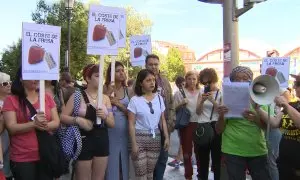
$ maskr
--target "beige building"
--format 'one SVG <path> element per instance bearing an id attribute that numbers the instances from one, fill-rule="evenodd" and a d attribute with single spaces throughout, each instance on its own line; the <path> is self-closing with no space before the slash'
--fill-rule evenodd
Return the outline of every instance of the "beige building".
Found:
<path id="1" fill-rule="evenodd" d="M 196 61 L 195 52 L 187 47 L 189 46 L 163 41 L 153 41 L 152 44 L 153 48 L 164 55 L 167 55 L 169 49 L 173 47 L 173 48 L 177 48 L 180 52 L 183 60 L 186 72 L 192 70 L 200 71 L 201 70 L 208 67 L 211 68 L 215 68 L 220 78 L 223 76 L 223 49 L 217 49 L 206 53 L 198 59 Z M 260 74 L 260 65 L 263 57 L 252 51 L 244 49 L 240 49 L 239 54 L 240 61 L 240 65 L 246 66 L 250 67 L 256 76 Z M 290 68 L 292 73 L 300 73 L 300 46 L 299 46 L 281 55 L 277 50 L 272 50 L 265 53 L 270 53 L 273 55 L 287 57 L 291 57 Z"/>

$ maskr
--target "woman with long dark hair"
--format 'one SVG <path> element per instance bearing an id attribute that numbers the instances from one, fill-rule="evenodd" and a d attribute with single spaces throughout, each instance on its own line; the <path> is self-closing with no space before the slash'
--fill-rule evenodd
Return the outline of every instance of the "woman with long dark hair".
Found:
<path id="1" fill-rule="evenodd" d="M 81 180 L 103 180 L 105 176 L 105 171 L 106 171 L 109 152 L 109 147 L 108 128 L 114 128 L 114 119 L 111 108 L 111 104 L 109 98 L 105 95 L 103 95 L 103 99 L 101 108 L 97 108 L 98 101 L 99 69 L 99 65 L 94 64 L 90 64 L 83 68 L 83 77 L 87 83 L 87 88 L 84 90 L 80 90 L 81 99 L 75 99 L 75 94 L 72 95 L 68 101 L 65 108 L 62 113 L 62 122 L 66 124 L 75 124 L 79 126 L 82 140 L 82 148 L 81 153 L 78 158 L 75 167 L 75 175 L 76 179 Z M 79 115 L 74 117 L 72 115 L 74 108 L 74 100 L 75 102 L 79 101 L 80 105 L 79 110 Z M 101 118 L 101 124 L 97 124 L 97 117 Z"/>
<path id="2" fill-rule="evenodd" d="M 53 175 L 47 173 L 42 165 L 40 165 L 39 149 L 38 142 L 35 130 L 36 129 L 43 131 L 53 131 L 57 129 L 59 125 L 59 118 L 55 104 L 52 98 L 49 94 L 45 93 L 45 113 L 38 110 L 40 108 L 38 88 L 39 82 L 35 80 L 23 80 L 22 78 L 21 67 L 17 73 L 16 79 L 13 83 L 11 89 L 12 95 L 7 97 L 2 108 L 6 126 L 11 138 L 10 149 L 11 169 L 15 179 L 18 180 L 53 180 Z M 26 98 L 38 112 L 34 119 L 32 121 L 26 102 Z"/>
<path id="3" fill-rule="evenodd" d="M 107 180 L 111 180 L 128 179 L 128 175 L 129 171 L 128 167 L 129 165 L 128 141 L 129 137 L 128 130 L 127 107 L 131 96 L 130 95 L 129 90 L 126 85 L 126 76 L 123 64 L 117 60 L 115 63 L 115 75 L 114 86 L 111 86 L 111 64 L 109 64 L 106 74 L 106 79 L 104 87 L 104 93 L 109 96 L 113 107 L 113 111 L 115 122 L 114 128 L 108 129 L 109 135 L 109 142 L 110 152 L 108 160 L 108 165 L 106 177 Z"/>
<path id="4" fill-rule="evenodd" d="M 147 180 L 153 179 L 153 172 L 160 153 L 161 145 L 161 133 L 164 133 L 165 139 L 162 144 L 165 151 L 167 151 L 169 147 L 169 139 L 167 126 L 166 121 L 164 115 L 165 107 L 163 99 L 157 92 L 157 86 L 155 76 L 153 72 L 146 69 L 142 69 L 138 74 L 135 87 L 135 92 L 136 96 L 132 97 L 128 106 L 129 133 L 131 138 L 132 148 L 131 156 L 134 164 L 136 178 L 134 179 L 140 180 L 149 179 Z"/>

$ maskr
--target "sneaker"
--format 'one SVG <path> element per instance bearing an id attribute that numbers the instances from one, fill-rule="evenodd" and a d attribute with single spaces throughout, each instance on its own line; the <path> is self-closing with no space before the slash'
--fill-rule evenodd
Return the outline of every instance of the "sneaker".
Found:
<path id="1" fill-rule="evenodd" d="M 175 168 L 179 168 L 180 166 L 180 161 L 176 160 L 174 160 L 170 162 L 169 161 L 168 165 Z"/>

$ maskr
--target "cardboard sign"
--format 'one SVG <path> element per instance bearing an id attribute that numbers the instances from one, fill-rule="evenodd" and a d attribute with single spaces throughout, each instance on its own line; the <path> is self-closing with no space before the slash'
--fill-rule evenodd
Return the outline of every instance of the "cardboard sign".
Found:
<path id="1" fill-rule="evenodd" d="M 123 8 L 119 8 L 120 16 L 120 23 L 119 38 L 118 47 L 121 48 L 125 48 L 126 46 L 126 26 L 127 28 L 126 23 L 127 19 L 126 14 L 126 10 Z"/>
<path id="2" fill-rule="evenodd" d="M 130 53 L 131 65 L 134 66 L 144 66 L 145 64 L 145 60 L 146 56 L 152 53 L 152 50 L 151 39 L 150 35 L 143 35 L 139 36 L 131 36 L 130 39 Z"/>
<path id="3" fill-rule="evenodd" d="M 118 41 L 120 37 L 120 8 L 109 7 L 97 5 L 91 5 L 89 12 L 88 28 L 87 47 L 87 54 L 98 55 L 118 55 Z"/>
<path id="4" fill-rule="evenodd" d="M 279 82 L 280 86 L 280 87 L 287 88 L 288 86 L 289 75 L 290 67 L 290 57 L 267 57 L 263 59 L 261 70 L 262 71 L 261 74 L 265 74 L 273 76 Z"/>
<path id="5" fill-rule="evenodd" d="M 25 80 L 58 80 L 59 74 L 60 45 L 61 27 L 40 24 L 28 23 L 23 23 L 22 32 L 22 78 Z"/>

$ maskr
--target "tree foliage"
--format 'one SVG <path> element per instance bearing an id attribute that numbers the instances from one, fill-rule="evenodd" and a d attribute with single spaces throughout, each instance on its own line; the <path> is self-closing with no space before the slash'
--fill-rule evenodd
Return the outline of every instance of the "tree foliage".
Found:
<path id="1" fill-rule="evenodd" d="M 182 59 L 180 51 L 176 48 L 170 48 L 166 57 L 165 63 L 164 61 L 162 64 L 161 68 L 165 73 L 166 71 L 167 76 L 170 81 L 174 82 L 177 76 L 184 76 L 185 72 L 184 64 Z"/>
<path id="2" fill-rule="evenodd" d="M 86 51 L 87 45 L 88 16 L 88 6 L 76 0 L 75 2 L 71 17 L 71 45 L 70 70 L 72 75 L 78 79 L 81 77 L 81 71 L 86 64 L 95 63 L 99 61 L 99 57 L 95 56 L 87 55 Z M 37 3 L 36 10 L 32 14 L 32 20 L 39 24 L 46 24 L 58 26 L 61 26 L 61 36 L 60 59 L 60 68 L 64 67 L 65 59 L 65 55 L 67 48 L 68 38 L 68 15 L 65 9 L 64 2 L 65 1 L 61 0 L 52 4 L 47 4 L 45 0 L 39 0 Z M 147 17 L 139 13 L 132 8 L 128 7 L 127 9 L 127 31 L 126 36 L 127 40 L 126 44 L 126 48 L 120 49 L 119 50 L 118 60 L 122 62 L 125 66 L 129 64 L 129 77 L 134 77 L 141 68 L 131 67 L 129 63 L 129 36 L 138 35 L 150 33 L 151 29 L 152 23 Z M 16 70 L 20 63 L 21 57 L 21 40 L 4 50 L 0 67 L 2 70 L 11 74 L 15 74 Z M 110 62 L 110 57 L 108 56 L 104 58 L 106 62 Z M 108 63 L 106 63 L 106 70 Z"/>

